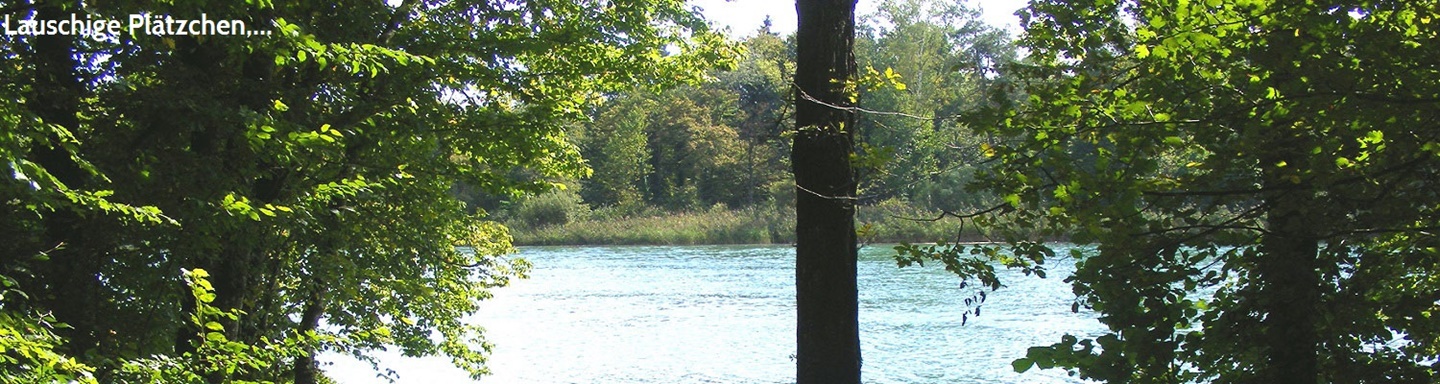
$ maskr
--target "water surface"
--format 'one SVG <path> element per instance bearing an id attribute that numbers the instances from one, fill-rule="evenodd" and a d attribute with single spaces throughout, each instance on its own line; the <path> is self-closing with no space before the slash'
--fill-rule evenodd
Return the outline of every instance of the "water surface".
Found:
<path id="1" fill-rule="evenodd" d="M 704 246 L 700 247 L 539 247 L 522 249 L 521 255 L 536 265 L 530 278 L 498 290 L 470 320 L 485 327 L 494 349 L 489 365 L 494 373 L 481 383 L 792 383 L 794 379 L 794 248 L 786 246 Z M 1073 269 L 1073 259 L 1052 261 L 1051 279 L 1039 279 L 1008 271 L 1001 272 L 1006 288 L 989 293 L 979 316 L 966 315 L 966 299 L 975 297 L 976 288 L 960 288 L 958 279 L 937 267 L 896 268 L 887 245 L 862 248 L 859 272 L 863 376 L 866 383 L 1079 383 L 1058 370 L 1013 373 L 1009 363 L 1031 346 L 1055 343 L 1063 334 L 1092 335 L 1104 330 L 1091 313 L 1072 313 L 1070 287 L 1060 279 Z M 400 374 L 400 383 L 470 382 L 466 375 L 441 358 L 416 359 L 381 353 L 382 364 Z M 327 371 L 342 383 L 380 383 L 367 366 L 343 357 L 329 356 Z"/>

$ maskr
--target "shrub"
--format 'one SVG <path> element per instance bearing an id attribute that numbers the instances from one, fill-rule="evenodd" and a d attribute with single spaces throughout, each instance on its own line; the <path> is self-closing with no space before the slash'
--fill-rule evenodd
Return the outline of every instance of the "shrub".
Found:
<path id="1" fill-rule="evenodd" d="M 518 224 L 525 228 L 541 228 L 551 226 L 568 224 L 586 219 L 590 213 L 590 209 L 575 192 L 567 190 L 563 191 L 554 191 L 536 196 L 527 197 L 512 207 L 509 217 L 510 225 Z"/>

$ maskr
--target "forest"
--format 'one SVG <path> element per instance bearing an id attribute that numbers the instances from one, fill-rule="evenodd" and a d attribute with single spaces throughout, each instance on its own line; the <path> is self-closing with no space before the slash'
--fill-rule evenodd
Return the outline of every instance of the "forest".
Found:
<path id="1" fill-rule="evenodd" d="M 490 211 L 514 233 L 518 244 L 636 244 L 793 243 L 794 180 L 790 173 L 790 150 L 794 120 L 792 77 L 795 70 L 795 37 L 776 34 L 768 23 L 737 41 L 741 52 L 733 66 L 711 70 L 709 81 L 662 90 L 642 88 L 616 93 L 587 112 L 590 119 L 566 132 L 593 172 L 586 177 L 551 180 L 567 188 L 540 195 L 508 199 L 473 191 L 460 191 L 470 206 Z M 856 59 L 867 72 L 856 92 L 859 108 L 877 113 L 860 113 L 858 127 L 862 226 L 870 223 L 866 241 L 882 242 L 980 239 L 982 234 L 973 228 L 963 233 L 957 223 L 928 221 L 943 212 L 963 212 L 981 205 L 986 194 L 964 190 L 983 160 L 979 149 L 987 137 L 967 134 L 959 115 L 991 103 L 987 90 L 998 90 L 1010 80 L 998 71 L 998 64 L 1016 60 L 1017 48 L 1009 34 L 980 20 L 980 11 L 972 5 L 926 1 L 888 1 L 857 23 Z"/>
<path id="2" fill-rule="evenodd" d="M 1075 377 L 1110 383 L 1426 383 L 1440 381 L 1440 211 L 1440 1 L 1034 0 L 1022 11 L 1019 37 L 983 24 L 971 3 L 892 0 L 857 18 L 854 1 L 800 0 L 797 34 L 783 37 L 768 26 L 731 38 L 682 0 L 420 1 L 333 3 L 309 1 L 12 1 L 0 2 L 0 14 L 18 20 L 127 20 L 133 15 L 237 21 L 269 32 L 242 36 L 122 33 L 7 33 L 0 37 L 0 310 L 0 383 L 329 383 L 316 356 L 334 352 L 374 363 L 379 350 L 446 358 L 478 379 L 487 373 L 483 325 L 463 321 L 494 289 L 526 277 L 532 265 L 513 255 L 517 244 L 796 243 L 799 383 L 859 383 L 860 356 L 854 326 L 854 251 L 858 243 L 895 242 L 897 266 L 939 264 L 978 294 L 1002 288 L 996 270 L 1011 267 L 1035 278 L 1065 279 L 1074 289 L 1073 311 L 1094 311 L 1109 332 L 1099 336 L 1069 335 L 1014 360 L 1013 370 L 1060 369 Z M 1047 264 L 1075 262 L 1073 275 L 1047 277 Z M 1056 239 L 1075 246 L 1075 254 L 1058 255 Z"/>

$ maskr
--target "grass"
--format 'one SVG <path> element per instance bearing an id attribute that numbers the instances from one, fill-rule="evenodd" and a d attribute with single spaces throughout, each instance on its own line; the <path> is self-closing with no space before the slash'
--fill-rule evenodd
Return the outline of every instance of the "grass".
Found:
<path id="1" fill-rule="evenodd" d="M 516 245 L 697 245 L 720 244 L 788 244 L 794 242 L 794 213 L 752 209 L 738 210 L 712 209 L 698 212 L 655 213 L 638 217 L 609 217 L 605 215 L 594 215 L 564 224 L 531 228 L 519 223 L 510 223 Z M 876 205 L 863 207 L 857 214 L 857 225 L 861 243 L 876 243 L 959 241 L 974 241 L 985 239 L 972 225 L 963 228 L 959 221 L 952 219 L 933 221 L 917 220 L 924 218 L 935 218 L 937 214 L 896 201 L 887 201 Z"/>
<path id="2" fill-rule="evenodd" d="M 656 216 L 608 218 L 594 217 L 565 224 L 533 228 L 512 228 L 516 245 L 690 245 L 713 244 L 759 244 L 782 243 L 792 240 L 793 235 L 786 238 L 774 218 L 758 215 L 753 211 L 714 210 L 702 212 L 683 212 Z"/>

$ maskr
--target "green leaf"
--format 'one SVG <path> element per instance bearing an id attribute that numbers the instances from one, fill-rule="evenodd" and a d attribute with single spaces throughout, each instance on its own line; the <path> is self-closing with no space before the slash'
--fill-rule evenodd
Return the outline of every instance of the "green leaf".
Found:
<path id="1" fill-rule="evenodd" d="M 1011 193 L 1003 197 L 1004 202 L 1013 207 L 1019 207 L 1020 203 L 1020 198 L 1018 194 Z"/>
<path id="2" fill-rule="evenodd" d="M 219 332 L 206 332 L 205 337 L 206 341 L 219 343 L 227 341 L 226 337 L 223 333 Z"/>
<path id="3" fill-rule="evenodd" d="M 1027 371 L 1034 366 L 1034 362 L 1027 358 L 1018 358 L 1020 359 L 1013 360 L 1011 364 L 1013 370 L 1017 373 L 1023 373 Z"/>

